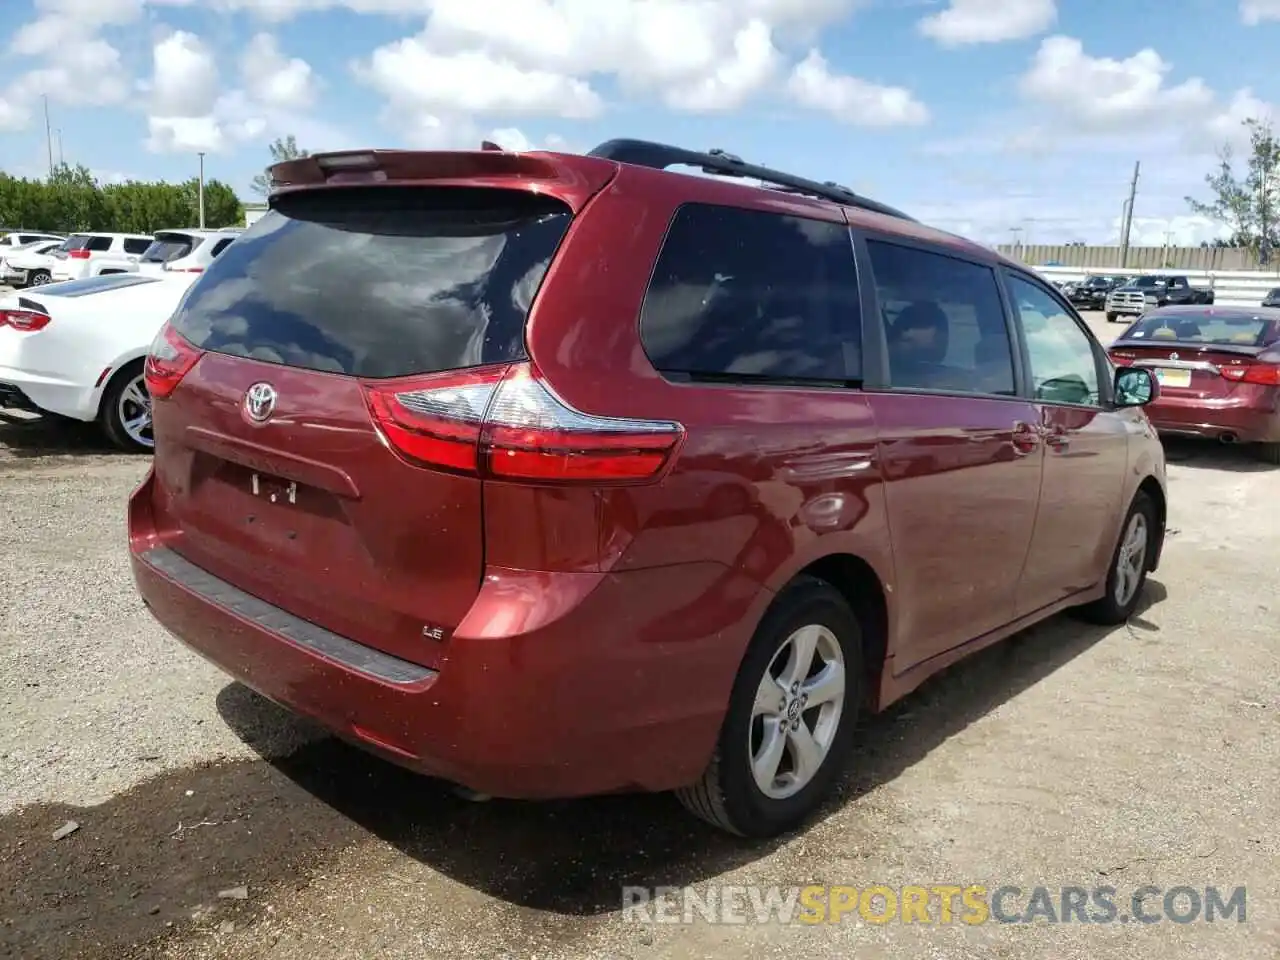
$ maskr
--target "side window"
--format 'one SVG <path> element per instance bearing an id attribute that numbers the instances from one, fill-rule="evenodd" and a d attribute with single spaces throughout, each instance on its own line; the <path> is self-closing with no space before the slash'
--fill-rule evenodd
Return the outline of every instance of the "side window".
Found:
<path id="1" fill-rule="evenodd" d="M 861 327 L 855 261 L 846 225 L 706 204 L 687 204 L 677 209 L 659 254 L 641 312 L 640 331 L 645 352 L 658 371 L 688 378 L 845 381 L 861 378 Z"/>
<path id="2" fill-rule="evenodd" d="M 211 259 L 215 258 L 232 242 L 234 238 L 226 238 L 218 241 L 211 250 L 210 257 Z"/>
<path id="3" fill-rule="evenodd" d="M 112 238 L 101 236 L 88 237 L 84 246 L 91 251 L 109 251 L 112 243 Z"/>
<path id="4" fill-rule="evenodd" d="M 1014 396 L 1016 392 L 1012 346 L 997 277 L 991 268 L 941 254 L 879 241 L 868 241 L 878 297 L 885 325 L 889 357 L 889 380 L 891 388 Z"/>
<path id="5" fill-rule="evenodd" d="M 125 238 L 124 243 L 124 249 L 127 254 L 138 255 L 144 253 L 150 246 L 152 241 L 148 238 Z"/>
<path id="6" fill-rule="evenodd" d="M 1027 345 L 1034 399 L 1050 403 L 1092 406 L 1100 405 L 1100 394 L 1097 357 L 1089 337 L 1050 294 L 1038 286 L 1015 275 L 1009 282 Z"/>

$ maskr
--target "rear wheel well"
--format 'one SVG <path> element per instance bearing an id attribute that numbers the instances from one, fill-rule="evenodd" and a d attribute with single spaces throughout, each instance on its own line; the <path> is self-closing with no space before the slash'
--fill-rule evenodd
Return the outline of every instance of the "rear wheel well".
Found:
<path id="1" fill-rule="evenodd" d="M 850 554 L 834 554 L 816 561 L 800 572 L 801 576 L 815 577 L 829 584 L 845 598 L 858 620 L 863 634 L 863 660 L 866 677 L 867 706 L 874 709 L 879 699 L 880 681 L 887 654 L 888 630 L 887 604 L 883 587 L 878 576 L 865 560 Z"/>
<path id="2" fill-rule="evenodd" d="M 115 370 L 102 386 L 102 392 L 99 399 L 98 417 L 100 420 L 105 411 L 103 405 L 110 392 L 113 385 L 123 378 L 136 374 L 141 371 L 145 362 L 145 357 L 139 357 L 122 364 Z"/>

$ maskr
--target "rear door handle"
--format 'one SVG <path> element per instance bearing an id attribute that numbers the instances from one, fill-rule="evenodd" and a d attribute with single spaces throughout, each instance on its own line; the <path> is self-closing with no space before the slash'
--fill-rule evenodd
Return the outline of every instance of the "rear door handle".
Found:
<path id="1" fill-rule="evenodd" d="M 1011 441 L 1015 451 L 1021 454 L 1030 454 L 1040 447 L 1040 435 L 1038 430 L 1027 422 L 1014 422 Z"/>
<path id="2" fill-rule="evenodd" d="M 1055 450 L 1065 450 L 1069 448 L 1070 442 L 1068 434 L 1060 428 L 1055 429 L 1046 429 L 1045 434 L 1045 441 L 1048 447 Z"/>

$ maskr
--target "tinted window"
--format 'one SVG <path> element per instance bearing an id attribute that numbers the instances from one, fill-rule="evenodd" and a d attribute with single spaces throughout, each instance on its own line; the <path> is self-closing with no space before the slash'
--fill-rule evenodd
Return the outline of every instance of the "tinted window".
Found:
<path id="1" fill-rule="evenodd" d="M 123 242 L 123 246 L 126 253 L 134 255 L 145 253 L 151 245 L 152 241 L 148 238 L 125 238 Z"/>
<path id="2" fill-rule="evenodd" d="M 141 256 L 141 261 L 149 263 L 165 263 L 189 255 L 199 243 L 199 239 L 183 233 L 162 232 L 155 235 L 154 239 L 148 246 Z"/>
<path id="3" fill-rule="evenodd" d="M 1020 277 L 1012 277 L 1011 290 L 1026 342 L 1035 399 L 1051 403 L 1097 406 L 1100 401 L 1098 363 L 1090 338 L 1052 295 L 1042 288 Z"/>
<path id="4" fill-rule="evenodd" d="M 522 192 L 460 188 L 389 189 L 353 188 L 288 195 L 212 263 L 173 320 L 180 333 L 204 349 L 288 365 L 367 377 L 389 377 L 515 360 L 524 357 L 524 322 L 545 273 L 571 219 L 570 212 L 555 200 Z"/>
<path id="5" fill-rule="evenodd" d="M 1005 395 L 1016 394 L 1012 347 L 996 274 L 990 268 L 944 255 L 872 240 L 868 243 L 889 349 L 889 383 L 894 388 Z"/>
<path id="6" fill-rule="evenodd" d="M 218 241 L 213 247 L 210 253 L 210 259 L 215 258 L 227 248 L 234 240 L 234 238 L 226 238 Z"/>
<path id="7" fill-rule="evenodd" d="M 765 379 L 840 382 L 861 377 L 859 304 L 855 262 L 847 227 L 839 224 L 727 207 L 687 203 L 676 212 L 660 252 L 641 313 L 641 336 L 647 355 L 658 370 L 677 377 L 738 380 Z"/>
<path id="8" fill-rule="evenodd" d="M 112 245 L 113 238 L 104 236 L 94 236 L 86 238 L 85 245 L 89 250 L 96 251 L 109 251 Z"/>
<path id="9" fill-rule="evenodd" d="M 89 241 L 102 238 L 92 238 L 80 235 L 70 237 L 62 243 L 61 250 L 68 251 L 88 248 L 93 249 L 90 245 Z"/>
<path id="10" fill-rule="evenodd" d="M 1141 339 L 1255 347 L 1268 345 L 1280 337 L 1280 321 L 1243 314 L 1236 315 L 1206 312 L 1202 314 L 1154 314 L 1146 316 L 1136 322 L 1122 335 L 1121 339 Z"/>

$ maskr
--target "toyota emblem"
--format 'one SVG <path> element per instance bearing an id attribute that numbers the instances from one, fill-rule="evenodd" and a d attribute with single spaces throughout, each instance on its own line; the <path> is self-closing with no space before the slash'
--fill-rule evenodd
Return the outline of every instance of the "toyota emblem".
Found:
<path id="1" fill-rule="evenodd" d="M 259 382 L 249 387 L 245 394 L 243 406 L 247 417 L 256 422 L 263 422 L 271 416 L 277 400 L 277 392 L 269 383 Z"/>

